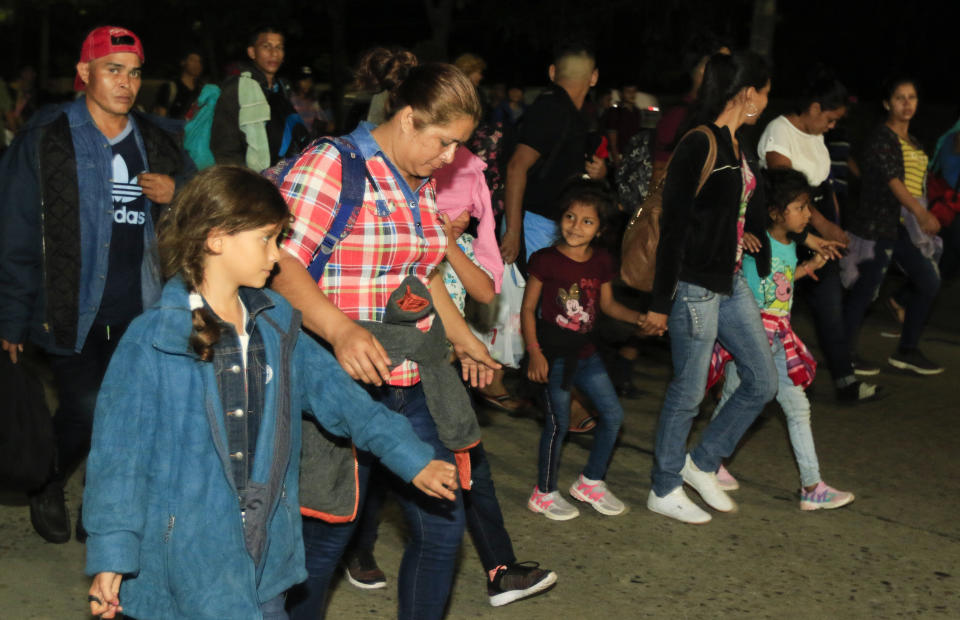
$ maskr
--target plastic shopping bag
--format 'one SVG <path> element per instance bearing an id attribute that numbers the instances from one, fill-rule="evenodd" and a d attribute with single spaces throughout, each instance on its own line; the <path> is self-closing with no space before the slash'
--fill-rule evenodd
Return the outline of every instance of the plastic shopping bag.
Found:
<path id="1" fill-rule="evenodd" d="M 505 267 L 501 292 L 491 304 L 496 306 L 496 314 L 492 326 L 486 331 L 474 330 L 475 335 L 488 347 L 491 357 L 506 366 L 518 369 L 525 352 L 520 322 L 520 313 L 526 282 L 515 263 Z"/>

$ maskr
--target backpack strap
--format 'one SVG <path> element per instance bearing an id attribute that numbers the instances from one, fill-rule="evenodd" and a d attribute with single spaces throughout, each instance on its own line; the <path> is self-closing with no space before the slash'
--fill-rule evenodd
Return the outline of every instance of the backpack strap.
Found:
<path id="1" fill-rule="evenodd" d="M 349 235 L 362 206 L 368 173 L 365 160 L 357 147 L 350 141 L 342 137 L 324 139 L 318 142 L 317 146 L 323 143 L 327 143 L 339 150 L 342 167 L 341 190 L 335 209 L 334 219 L 324 238 L 318 246 L 307 269 L 313 279 L 318 282 L 322 276 L 326 265 L 339 241 Z"/>

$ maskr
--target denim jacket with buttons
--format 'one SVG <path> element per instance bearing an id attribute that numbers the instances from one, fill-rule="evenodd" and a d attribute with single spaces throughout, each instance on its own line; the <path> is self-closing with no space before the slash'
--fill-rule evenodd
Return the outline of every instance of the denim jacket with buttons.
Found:
<path id="1" fill-rule="evenodd" d="M 417 439 L 407 419 L 374 402 L 343 370 L 329 352 L 300 331 L 299 313 L 272 291 L 243 290 L 267 303 L 254 319 L 264 343 L 264 409 L 242 517 L 233 480 L 223 410 L 213 363 L 201 361 L 187 342 L 193 329 L 186 288 L 178 276 L 165 285 L 160 301 L 131 323 L 113 356 L 98 397 L 83 503 L 83 520 L 89 535 L 86 546 L 86 572 L 91 575 L 106 571 L 124 574 L 119 597 L 125 612 L 137 618 L 261 618 L 260 606 L 306 578 L 298 500 L 302 410 L 333 436 L 351 438 L 359 448 L 373 452 L 398 475 L 409 481 L 433 458 L 433 449 Z M 355 485 L 354 477 L 338 480 L 340 485 Z"/>
<path id="2" fill-rule="evenodd" d="M 40 110 L 9 147 L 0 161 L 0 337 L 12 342 L 23 342 L 27 337 L 48 350 L 63 354 L 81 350 L 98 311 L 106 281 L 112 225 L 108 212 L 112 209 L 112 149 L 105 135 L 97 128 L 87 109 L 85 96 L 73 102 Z M 134 125 L 134 137 L 149 171 L 172 175 L 179 186 L 194 169 L 174 133 L 176 125 L 132 111 L 128 118 Z M 144 251 L 141 266 L 142 308 L 147 308 L 159 297 L 162 284 L 157 257 L 154 223 L 150 216 L 144 224 Z M 147 199 L 145 209 L 148 213 L 156 209 Z"/>

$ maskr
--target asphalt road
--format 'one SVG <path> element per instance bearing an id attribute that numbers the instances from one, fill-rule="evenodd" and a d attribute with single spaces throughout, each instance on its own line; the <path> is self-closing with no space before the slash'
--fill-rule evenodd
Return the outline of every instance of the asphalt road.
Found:
<path id="1" fill-rule="evenodd" d="M 856 502 L 839 510 L 804 513 L 798 509 L 798 475 L 778 405 L 769 405 L 727 467 L 742 481 L 735 495 L 740 511 L 730 515 L 714 514 L 714 521 L 704 526 L 684 525 L 645 510 L 656 418 L 670 372 L 664 348 L 648 347 L 638 367 L 638 382 L 646 392 L 640 399 L 625 401 L 625 427 L 606 481 L 631 508 L 623 516 L 605 517 L 584 506 L 579 518 L 558 524 L 528 511 L 524 505 L 535 480 L 536 448 L 540 427 L 536 418 L 493 414 L 483 434 L 507 524 L 520 560 L 534 560 L 559 572 L 557 587 L 543 595 L 494 610 L 487 602 L 483 572 L 469 538 L 464 541 L 448 617 L 559 620 L 570 618 L 960 618 L 960 482 L 960 407 L 957 402 L 960 369 L 960 338 L 955 317 L 960 316 L 960 285 L 944 290 L 922 345 L 927 355 L 948 367 L 944 375 L 920 379 L 887 369 L 877 378 L 892 393 L 885 401 L 848 409 L 835 404 L 826 371 L 817 376 L 812 397 L 814 433 L 823 476 L 830 485 L 857 493 Z M 84 618 L 88 580 L 83 575 L 83 546 L 74 541 L 63 545 L 49 545 L 32 532 L 24 497 L 0 495 L 0 618 Z M 387 506 L 376 554 L 389 579 L 387 589 L 361 592 L 340 579 L 331 597 L 328 618 L 392 618 L 396 612 L 396 576 L 404 530 L 398 509 Z M 879 334 L 893 326 L 880 311 L 867 324 L 861 340 L 866 358 L 883 361 L 896 342 Z M 560 487 L 564 490 L 586 460 L 590 435 L 571 438 L 563 454 Z M 75 512 L 80 493 L 80 475 L 73 476 L 68 487 L 68 503 Z M 808 345 L 817 342 L 802 314 L 796 321 Z M 708 417 L 700 416 L 695 434 Z"/>

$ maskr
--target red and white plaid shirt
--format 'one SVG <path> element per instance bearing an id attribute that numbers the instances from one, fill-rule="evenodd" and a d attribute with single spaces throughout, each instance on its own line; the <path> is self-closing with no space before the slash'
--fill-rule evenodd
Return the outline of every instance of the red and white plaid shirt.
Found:
<path id="1" fill-rule="evenodd" d="M 348 236 L 340 240 L 326 265 L 318 286 L 336 306 L 353 320 L 382 321 L 388 297 L 408 275 L 414 275 L 429 287 L 428 278 L 444 257 L 447 241 L 439 220 L 433 180 L 423 183 L 415 192 L 421 218 L 422 233 L 418 235 L 414 213 L 404 193 L 406 181 L 394 175 L 382 152 L 364 153 L 371 181 L 367 178 L 363 206 Z M 307 267 L 332 222 L 341 187 L 342 170 L 339 153 L 334 146 L 325 144 L 302 155 L 285 177 L 281 191 L 295 219 L 290 231 L 281 246 Z M 412 386 L 420 380 L 416 363 L 407 360 L 393 369 L 389 383 L 395 386 Z M 434 313 L 418 321 L 417 327 L 424 331 L 431 329 Z"/>

